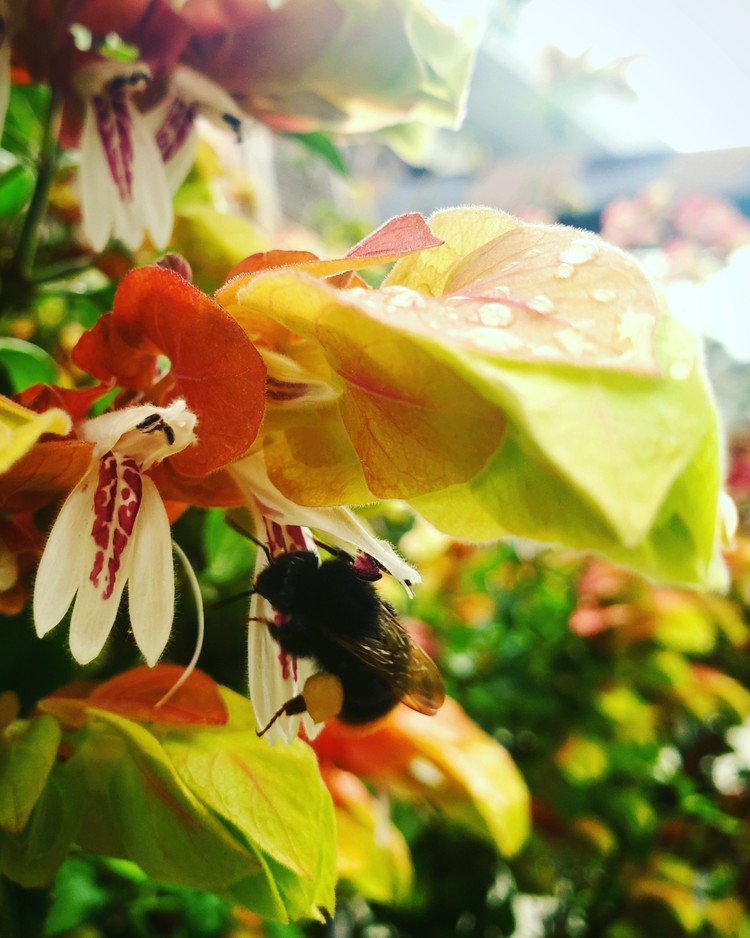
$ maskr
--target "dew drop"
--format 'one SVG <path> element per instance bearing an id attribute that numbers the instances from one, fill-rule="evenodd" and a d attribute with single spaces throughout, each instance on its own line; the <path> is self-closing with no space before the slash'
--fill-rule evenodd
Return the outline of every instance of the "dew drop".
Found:
<path id="1" fill-rule="evenodd" d="M 572 241 L 570 245 L 562 251 L 559 258 L 561 262 L 574 265 L 586 263 L 594 258 L 599 252 L 599 247 L 596 242 L 588 238 L 582 238 Z"/>
<path id="2" fill-rule="evenodd" d="M 483 304 L 478 311 L 479 320 L 483 325 L 491 327 L 506 327 L 512 324 L 513 320 L 513 313 L 510 308 L 502 304 Z"/>
<path id="3" fill-rule="evenodd" d="M 601 288 L 595 289 L 591 292 L 591 297 L 596 301 L 604 304 L 609 303 L 616 299 L 616 294 L 613 290 Z"/>
<path id="4" fill-rule="evenodd" d="M 554 275 L 556 279 L 565 280 L 570 279 L 575 272 L 575 266 L 570 263 L 561 263 L 557 269 Z"/>
<path id="5" fill-rule="evenodd" d="M 398 285 L 383 288 L 381 292 L 387 295 L 388 299 L 388 305 L 395 308 L 408 309 L 422 309 L 425 305 L 425 300 L 423 296 L 415 291 L 409 288 Z"/>
<path id="6" fill-rule="evenodd" d="M 546 294 L 540 294 L 527 301 L 526 305 L 533 310 L 540 313 L 545 314 L 553 312 L 555 307 L 553 301 Z"/>
<path id="7" fill-rule="evenodd" d="M 483 292 L 486 296 L 502 298 L 509 298 L 511 290 L 508 286 L 500 284 L 501 285 L 496 285 Z"/>
<path id="8" fill-rule="evenodd" d="M 531 258 L 543 254 L 542 249 L 534 247 L 525 252 L 524 257 Z"/>

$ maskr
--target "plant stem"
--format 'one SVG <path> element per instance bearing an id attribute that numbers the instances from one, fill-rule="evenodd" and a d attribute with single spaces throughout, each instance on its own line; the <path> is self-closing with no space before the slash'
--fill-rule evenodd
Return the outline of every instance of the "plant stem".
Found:
<path id="1" fill-rule="evenodd" d="M 51 899 L 51 892 L 47 889 L 26 889 L 0 875 L 0 934 L 5 938 L 41 938 L 44 931 L 44 923 Z"/>
<path id="2" fill-rule="evenodd" d="M 36 181 L 32 197 L 23 224 L 15 252 L 8 266 L 11 273 L 27 283 L 31 278 L 33 265 L 38 243 L 40 227 L 46 211 L 48 196 L 56 164 L 58 127 L 62 101 L 60 93 L 51 88 L 40 148 Z"/>

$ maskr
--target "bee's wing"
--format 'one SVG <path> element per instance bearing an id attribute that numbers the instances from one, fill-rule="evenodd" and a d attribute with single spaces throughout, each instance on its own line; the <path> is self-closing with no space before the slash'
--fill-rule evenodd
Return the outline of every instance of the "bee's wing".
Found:
<path id="1" fill-rule="evenodd" d="M 436 666 L 430 657 L 415 643 L 411 641 L 408 675 L 408 690 L 402 698 L 402 702 L 412 709 L 424 714 L 432 716 L 439 710 L 445 700 L 445 692 L 442 679 Z"/>
<path id="2" fill-rule="evenodd" d="M 351 640 L 329 633 L 329 637 L 385 677 L 394 676 L 394 681 L 401 693 L 401 701 L 412 709 L 427 715 L 434 715 L 444 702 L 445 694 L 442 679 L 436 666 L 426 653 L 411 639 L 405 627 L 391 607 L 383 603 L 380 611 L 383 641 Z M 401 670 L 405 654 L 409 657 L 405 673 Z M 395 681 L 396 673 L 400 677 Z"/>

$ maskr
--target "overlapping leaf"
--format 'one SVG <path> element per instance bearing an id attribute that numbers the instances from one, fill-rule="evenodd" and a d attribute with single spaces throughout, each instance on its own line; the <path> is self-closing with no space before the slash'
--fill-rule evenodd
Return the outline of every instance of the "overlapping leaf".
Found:
<path id="1" fill-rule="evenodd" d="M 281 404 L 268 415 L 265 457 L 272 479 L 289 497 L 306 504 L 366 501 L 374 496 L 407 498 L 442 531 L 468 540 L 489 540 L 512 534 L 599 551 L 657 577 L 693 583 L 721 580 L 721 566 L 714 553 L 720 471 L 717 421 L 694 340 L 668 314 L 655 288 L 631 258 L 590 234 L 567 228 L 523 224 L 502 213 L 475 208 L 439 212 L 430 225 L 442 245 L 412 253 L 399 261 L 381 290 L 337 289 L 300 268 L 243 275 L 217 296 L 241 322 L 255 322 L 257 340 L 271 347 L 302 374 L 301 386 L 311 388 L 316 381 L 330 393 L 311 395 L 308 409 Z"/>

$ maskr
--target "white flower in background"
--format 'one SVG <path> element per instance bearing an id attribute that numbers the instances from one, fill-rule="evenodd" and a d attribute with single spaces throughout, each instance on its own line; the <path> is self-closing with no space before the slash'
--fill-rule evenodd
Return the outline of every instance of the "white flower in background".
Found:
<path id="1" fill-rule="evenodd" d="M 408 588 L 421 580 L 419 574 L 398 556 L 391 545 L 377 538 L 350 509 L 344 507 L 314 508 L 299 505 L 289 500 L 272 483 L 267 475 L 263 453 L 258 453 L 242 460 L 231 468 L 235 479 L 246 494 L 255 519 L 256 537 L 267 542 L 271 555 L 298 550 L 317 551 L 310 528 L 320 534 L 326 543 L 354 554 L 361 553 L 366 563 L 369 557 Z M 317 670 L 313 661 L 285 655 L 265 626 L 252 619 L 274 620 L 277 612 L 265 598 L 256 593 L 251 597 L 248 645 L 250 694 L 258 726 L 265 726 L 284 703 L 301 693 L 306 680 Z M 264 736 L 269 742 L 295 740 L 301 719 L 308 738 L 313 739 L 323 728 L 305 713 L 276 721 Z M 269 562 L 263 551 L 258 549 L 254 574 L 256 578 Z"/>
<path id="2" fill-rule="evenodd" d="M 116 62 L 103 62 L 81 69 L 75 81 L 86 105 L 81 143 L 81 195 L 84 235 L 95 250 L 102 251 L 111 238 L 117 238 L 132 250 L 139 249 L 147 232 L 155 247 L 162 250 L 171 236 L 173 217 L 171 194 L 160 152 L 146 119 L 130 101 L 132 94 L 143 89 L 150 79 L 149 69 L 141 63 L 126 65 Z"/>
<path id="3" fill-rule="evenodd" d="M 196 122 L 198 116 L 204 116 L 223 128 L 228 127 L 239 134 L 245 116 L 228 93 L 217 84 L 201 74 L 185 66 L 178 65 L 169 76 L 169 91 L 165 100 L 146 115 L 163 162 L 170 191 L 174 192 L 186 177 L 195 159 L 198 137 Z"/>
<path id="4" fill-rule="evenodd" d="M 169 638 L 174 612 L 174 573 L 170 527 L 165 507 L 153 481 L 145 473 L 155 464 L 194 443 L 196 418 L 181 399 L 165 407 L 137 406 L 115 411 L 84 422 L 77 431 L 81 439 L 95 443 L 91 467 L 69 495 L 54 524 L 41 559 L 34 588 L 33 613 L 37 635 L 44 636 L 62 620 L 74 599 L 69 640 L 72 655 L 84 665 L 98 656 L 112 628 L 126 581 L 131 625 L 137 644 L 151 667 L 156 663 Z"/>

